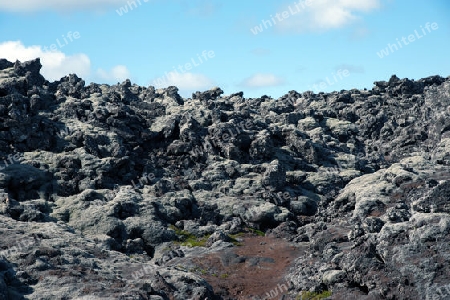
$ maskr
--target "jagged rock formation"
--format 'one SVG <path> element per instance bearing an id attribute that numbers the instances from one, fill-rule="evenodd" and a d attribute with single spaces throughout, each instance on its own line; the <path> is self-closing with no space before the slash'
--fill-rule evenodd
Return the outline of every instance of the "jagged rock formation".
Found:
<path id="1" fill-rule="evenodd" d="M 304 291 L 316 292 L 331 291 L 333 299 L 445 299 L 450 297 L 450 244 L 450 153 L 450 77 L 433 76 L 415 81 L 392 76 L 388 82 L 379 80 L 371 90 L 354 90 L 319 94 L 292 91 L 277 100 L 266 96 L 255 99 L 243 98 L 243 92 L 225 96 L 220 88 L 194 94 L 191 100 L 181 98 L 176 87 L 156 90 L 135 85 L 128 81 L 113 86 L 89 84 L 73 74 L 50 83 L 38 73 L 41 67 L 39 59 L 23 63 L 0 60 L 0 268 L 0 299 L 238 299 L 223 288 L 219 293 L 200 272 L 184 267 L 201 257 L 223 252 L 233 256 L 236 264 L 243 262 L 228 250 L 240 243 L 235 237 L 252 227 L 304 249 L 278 281 L 290 283 L 284 299 L 296 299 Z"/>

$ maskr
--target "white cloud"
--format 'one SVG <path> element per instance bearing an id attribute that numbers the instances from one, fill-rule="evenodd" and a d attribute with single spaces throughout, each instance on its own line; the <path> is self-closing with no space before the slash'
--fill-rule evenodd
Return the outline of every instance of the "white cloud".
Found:
<path id="1" fill-rule="evenodd" d="M 117 82 L 121 82 L 129 78 L 130 78 L 130 73 L 126 66 L 122 65 L 118 65 L 114 67 L 109 71 L 104 71 L 106 70 L 102 69 L 101 68 L 97 70 L 97 75 L 99 78 L 108 82 L 114 81 Z"/>
<path id="2" fill-rule="evenodd" d="M 204 75 L 200 74 L 187 72 L 183 73 L 173 72 L 169 72 L 168 76 L 164 76 L 156 79 L 151 84 L 158 88 L 171 86 L 175 86 L 182 90 L 206 89 L 214 87 L 215 85 L 213 81 Z"/>
<path id="3" fill-rule="evenodd" d="M 0 53 L 1 57 L 13 62 L 17 60 L 22 61 L 20 62 L 31 60 L 39 57 L 42 65 L 41 73 L 47 80 L 52 81 L 60 80 L 63 77 L 74 73 L 79 77 L 85 79 L 90 77 L 91 73 L 91 63 L 89 57 L 85 54 L 81 53 L 72 55 L 67 55 L 59 51 L 44 51 L 41 46 L 34 45 L 27 47 L 23 45 L 21 41 L 9 41 L 0 43 Z M 122 65 L 117 65 L 109 71 L 106 71 L 102 69 L 97 69 L 97 75 L 99 78 L 108 82 L 121 82 L 130 77 L 130 73 L 126 66 Z"/>
<path id="4" fill-rule="evenodd" d="M 249 88 L 256 88 L 265 87 L 278 86 L 283 84 L 285 80 L 273 74 L 263 73 L 257 73 L 245 79 L 241 82 L 240 86 L 246 87 Z"/>
<path id="5" fill-rule="evenodd" d="M 310 5 L 302 5 L 297 2 L 282 7 L 279 12 L 280 14 L 284 11 L 289 11 L 289 17 L 275 23 L 276 30 L 283 32 L 295 32 L 299 33 L 321 31 L 337 28 L 341 28 L 361 19 L 361 13 L 367 13 L 380 7 L 380 0 L 311 0 Z M 298 8 L 294 5 L 297 4 Z"/>
<path id="6" fill-rule="evenodd" d="M 87 9 L 92 10 L 119 7 L 127 5 L 127 1 L 123 0 L 13 0 L 15 1 L 7 0 L 0 0 L 0 11 L 23 12 L 28 12 L 44 10 L 69 11 Z M 150 0 L 139 0 L 142 2 L 147 2 Z M 135 0 L 137 4 L 137 0 Z"/>
<path id="7" fill-rule="evenodd" d="M 90 71 L 90 60 L 88 56 L 81 53 L 68 56 L 59 51 L 43 51 L 41 46 L 34 46 L 26 47 L 19 41 L 9 41 L 0 43 L 0 49 L 1 57 L 13 62 L 17 60 L 23 61 L 31 60 L 40 57 L 42 66 L 41 73 L 47 80 L 51 81 L 58 80 L 71 73 L 75 73 L 80 77 L 85 77 L 89 75 Z"/>

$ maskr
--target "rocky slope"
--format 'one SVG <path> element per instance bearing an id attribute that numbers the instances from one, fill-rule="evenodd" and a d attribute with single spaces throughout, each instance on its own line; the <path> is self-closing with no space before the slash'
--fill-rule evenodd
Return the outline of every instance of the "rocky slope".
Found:
<path id="1" fill-rule="evenodd" d="M 433 76 L 415 81 L 392 76 L 389 81 L 375 82 L 372 89 L 319 93 L 291 91 L 277 100 L 266 96 L 254 99 L 244 98 L 242 92 L 225 96 L 220 88 L 194 94 L 188 99 L 181 98 L 176 87 L 157 90 L 132 84 L 128 81 L 113 86 L 89 84 L 72 74 L 54 82 L 48 82 L 39 73 L 41 66 L 39 59 L 22 63 L 0 60 L 0 299 L 279 299 L 309 299 L 323 297 L 334 299 L 450 299 L 450 149 L 450 77 Z"/>

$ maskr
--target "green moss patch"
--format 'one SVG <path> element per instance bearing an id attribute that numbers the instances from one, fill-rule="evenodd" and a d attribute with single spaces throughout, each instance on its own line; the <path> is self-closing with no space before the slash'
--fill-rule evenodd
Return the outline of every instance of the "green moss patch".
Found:
<path id="1" fill-rule="evenodd" d="M 187 231 L 180 229 L 173 225 L 170 225 L 169 228 L 175 231 L 176 234 L 180 237 L 180 241 L 174 242 L 182 246 L 193 247 L 205 247 L 209 236 L 197 237 L 191 233 Z"/>
<path id="2" fill-rule="evenodd" d="M 259 236 L 265 236 L 265 233 L 262 231 L 252 228 L 249 227 L 248 230 L 254 234 L 255 234 Z"/>
<path id="3" fill-rule="evenodd" d="M 299 300 L 318 300 L 327 298 L 331 296 L 333 292 L 329 291 L 324 291 L 320 293 L 315 292 L 303 291 L 302 291 L 300 295 L 298 295 L 296 299 Z"/>

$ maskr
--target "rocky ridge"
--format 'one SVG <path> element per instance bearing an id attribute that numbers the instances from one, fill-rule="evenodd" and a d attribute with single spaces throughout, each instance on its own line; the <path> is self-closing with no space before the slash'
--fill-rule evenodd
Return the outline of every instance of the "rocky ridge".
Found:
<path id="1" fill-rule="evenodd" d="M 116 85 L 87 84 L 73 74 L 51 83 L 40 75 L 40 60 L 13 63 L 0 58 L 0 258 L 0 299 L 239 299 L 270 299 L 273 287 L 259 292 L 235 286 L 234 282 L 249 280 L 242 274 L 222 274 L 222 280 L 213 280 L 213 268 L 198 270 L 198 261 L 214 261 L 218 256 L 222 267 L 246 264 L 260 268 L 277 269 L 280 264 L 276 257 L 249 256 L 240 251 L 256 232 L 279 240 L 280 249 L 296 248 L 296 257 L 267 284 L 286 284 L 283 299 L 296 299 L 308 295 L 331 294 L 331 299 L 450 299 L 450 243 L 450 147 L 450 77 L 433 76 L 418 80 L 400 79 L 394 75 L 387 81 L 376 81 L 372 89 L 319 93 L 292 91 L 276 100 L 269 97 L 245 98 L 242 92 L 226 96 L 220 88 L 195 93 L 188 99 L 181 98 L 176 87 L 160 89 L 135 85 L 128 80 Z"/>

